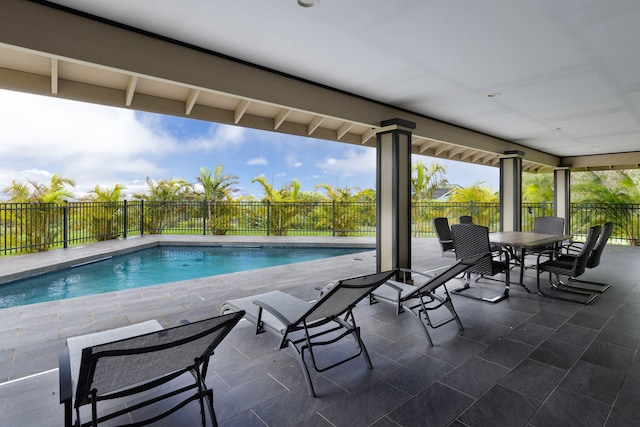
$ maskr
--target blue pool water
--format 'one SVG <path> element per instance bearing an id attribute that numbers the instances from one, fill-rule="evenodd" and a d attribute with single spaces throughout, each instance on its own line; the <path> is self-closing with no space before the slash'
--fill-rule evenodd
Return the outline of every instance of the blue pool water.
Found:
<path id="1" fill-rule="evenodd" d="M 209 276 L 275 266 L 361 252 L 367 249 L 358 248 L 287 248 L 259 247 L 255 248 L 233 247 L 162 246 L 113 257 L 101 261 L 5 284 L 0 286 L 0 308 L 9 307 L 135 288 Z"/>

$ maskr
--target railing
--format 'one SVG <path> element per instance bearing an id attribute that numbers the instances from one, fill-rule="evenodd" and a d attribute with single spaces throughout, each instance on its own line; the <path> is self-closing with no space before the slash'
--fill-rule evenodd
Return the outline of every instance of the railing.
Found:
<path id="1" fill-rule="evenodd" d="M 167 203 L 159 202 L 125 201 L 108 203 L 92 202 L 70 202 L 63 205 L 18 203 L 0 203 L 0 255 L 10 255 L 41 251 L 98 241 L 145 234 L 251 235 L 376 236 L 376 207 L 374 202 L 306 202 L 302 203 L 236 202 L 210 203 L 199 201 Z M 613 221 L 615 225 L 611 243 L 640 245 L 640 205 L 572 204 L 570 210 L 571 235 L 585 235 L 590 225 Z M 500 212 L 498 203 L 471 203 L 419 202 L 412 205 L 412 232 L 415 237 L 433 237 L 432 219 L 441 216 L 447 217 L 451 223 L 457 223 L 460 215 L 471 215 L 475 223 L 489 227 L 491 233 L 500 229 Z M 553 216 L 553 203 L 522 204 L 522 231 L 532 231 L 535 216 Z"/>

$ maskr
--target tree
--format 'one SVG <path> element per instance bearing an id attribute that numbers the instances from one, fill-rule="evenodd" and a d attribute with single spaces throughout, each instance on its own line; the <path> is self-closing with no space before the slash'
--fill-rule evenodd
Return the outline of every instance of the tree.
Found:
<path id="1" fill-rule="evenodd" d="M 265 194 L 264 199 L 269 203 L 270 215 L 270 219 L 268 225 L 270 231 L 275 235 L 286 235 L 288 228 L 289 230 L 297 214 L 304 214 L 303 210 L 301 206 L 296 207 L 293 203 L 297 201 L 301 194 L 299 181 L 296 179 L 284 185 L 280 190 L 276 190 L 267 182 L 262 175 L 253 179 L 252 183 L 258 182 L 262 185 Z"/>
<path id="2" fill-rule="evenodd" d="M 449 199 L 449 202 L 456 203 L 469 203 L 471 211 L 467 213 L 473 216 L 474 223 L 486 226 L 492 229 L 492 220 L 497 220 L 492 213 L 492 206 L 499 202 L 499 197 L 498 193 L 485 186 L 483 182 L 477 182 L 468 187 L 459 187 L 454 189 L 452 194 Z"/>
<path id="3" fill-rule="evenodd" d="M 415 235 L 417 237 L 425 224 L 431 219 L 432 213 L 430 209 L 420 209 L 419 204 L 427 200 L 433 200 L 435 190 L 449 184 L 446 178 L 446 168 L 435 161 L 425 166 L 420 160 L 412 165 L 412 176 L 411 180 L 412 198 L 414 205 L 413 216 Z"/>
<path id="4" fill-rule="evenodd" d="M 28 208 L 16 210 L 12 215 L 12 221 L 13 225 L 27 231 L 19 234 L 15 233 L 17 239 L 25 239 L 24 245 L 28 247 L 35 247 L 41 250 L 47 250 L 63 230 L 63 226 L 57 220 L 63 216 L 64 212 L 60 205 L 73 197 L 73 192 L 67 187 L 76 187 L 73 179 L 63 177 L 58 174 L 53 174 L 49 186 L 29 179 L 26 184 L 13 181 L 11 185 L 1 191 L 10 197 L 10 202 L 32 204 Z"/>
<path id="5" fill-rule="evenodd" d="M 428 165 L 425 165 L 419 161 L 412 166 L 412 175 L 411 184 L 414 201 L 433 200 L 434 191 L 448 184 L 448 180 L 446 178 L 446 168 L 438 163 L 437 162 L 433 162 Z"/>
<path id="6" fill-rule="evenodd" d="M 629 171 L 610 171 L 596 172 L 590 171 L 576 176 L 576 182 L 572 187 L 572 195 L 583 204 L 589 204 L 585 211 L 574 212 L 574 215 L 580 215 L 580 219 L 572 222 L 584 224 L 596 223 L 600 224 L 610 221 L 614 222 L 614 234 L 623 235 L 634 245 L 640 245 L 640 237 L 637 231 L 640 225 L 640 221 L 635 213 L 636 204 L 640 203 L 640 188 Z"/>
<path id="7" fill-rule="evenodd" d="M 552 202 L 554 199 L 554 188 L 553 175 L 548 173 L 540 174 L 523 173 L 522 177 L 523 179 L 523 202 L 533 203 Z"/>
<path id="8" fill-rule="evenodd" d="M 206 223 L 212 229 L 212 233 L 216 235 L 223 235 L 227 233 L 232 225 L 234 215 L 237 211 L 236 205 L 233 201 L 233 194 L 238 190 L 234 187 L 238 183 L 237 176 L 223 173 L 223 165 L 218 165 L 214 171 L 205 167 L 200 167 L 200 174 L 196 179 L 203 188 L 202 195 L 206 205 L 204 214 Z"/>
<path id="9" fill-rule="evenodd" d="M 323 213 L 318 219 L 317 226 L 326 228 L 334 231 L 337 236 L 346 236 L 359 228 L 369 222 L 369 215 L 365 214 L 370 211 L 371 202 L 370 201 L 372 193 L 375 197 L 375 191 L 371 189 L 359 190 L 357 188 L 355 194 L 350 187 L 339 188 L 339 187 L 334 188 L 329 184 L 320 183 L 316 185 L 316 189 L 323 189 L 326 193 L 327 198 L 332 202 L 330 206 L 326 204 L 323 207 Z M 365 203 L 365 209 L 360 208 Z"/>
<path id="10" fill-rule="evenodd" d="M 223 173 L 224 166 L 221 164 L 216 167 L 214 171 L 205 167 L 200 167 L 200 175 L 197 177 L 197 181 L 202 185 L 203 189 L 202 195 L 206 201 L 210 202 L 229 201 L 233 199 L 233 195 L 237 192 L 237 188 L 234 186 L 238 184 L 238 176 Z"/>
<path id="11" fill-rule="evenodd" d="M 105 240 L 114 239 L 119 236 L 118 226 L 121 222 L 121 205 L 118 203 L 124 198 L 123 191 L 127 188 L 121 184 L 116 184 L 112 187 L 108 187 L 104 188 L 97 186 L 82 199 L 88 202 L 94 202 L 89 206 L 88 213 L 89 225 L 94 236 L 99 240 Z"/>
<path id="12" fill-rule="evenodd" d="M 132 196 L 136 199 L 146 201 L 145 205 L 144 226 L 151 234 L 161 234 L 166 227 L 179 220 L 178 211 L 185 208 L 178 203 L 188 200 L 194 199 L 193 187 L 183 179 L 167 179 L 155 181 L 147 177 L 146 181 L 149 188 L 145 193 L 139 193 Z"/>

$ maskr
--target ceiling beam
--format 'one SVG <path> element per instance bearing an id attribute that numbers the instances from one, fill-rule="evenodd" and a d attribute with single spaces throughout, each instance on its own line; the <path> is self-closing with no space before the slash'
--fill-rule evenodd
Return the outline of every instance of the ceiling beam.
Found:
<path id="1" fill-rule="evenodd" d="M 185 102 L 185 113 L 186 115 L 190 115 L 195 105 L 200 94 L 200 90 L 196 89 L 190 89 L 189 93 Z"/>
<path id="2" fill-rule="evenodd" d="M 355 123 L 345 122 L 340 126 L 336 132 L 336 136 L 337 140 L 341 140 L 345 134 L 349 132 L 353 127 Z"/>
<path id="3" fill-rule="evenodd" d="M 282 108 L 276 115 L 274 119 L 274 130 L 278 130 L 290 113 L 291 111 L 290 109 Z"/>
<path id="4" fill-rule="evenodd" d="M 234 124 L 238 124 L 246 112 L 250 104 L 250 101 L 246 100 L 241 100 L 237 106 L 234 111 Z"/>
<path id="5" fill-rule="evenodd" d="M 308 132 L 307 130 L 308 135 L 312 135 L 320 125 L 325 119 L 325 117 L 323 116 L 315 116 L 311 121 L 308 126 Z"/>
<path id="6" fill-rule="evenodd" d="M 57 95 L 58 93 L 58 61 L 56 58 L 52 58 L 51 61 L 51 94 L 53 95 Z"/>
<path id="7" fill-rule="evenodd" d="M 133 75 L 129 77 L 129 78 L 126 90 L 125 103 L 126 107 L 130 107 L 134 97 L 135 91 L 137 85 L 138 77 Z"/>

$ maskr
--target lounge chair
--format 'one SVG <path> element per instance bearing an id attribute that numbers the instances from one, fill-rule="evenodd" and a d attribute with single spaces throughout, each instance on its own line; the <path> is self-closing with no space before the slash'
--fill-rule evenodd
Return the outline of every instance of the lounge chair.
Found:
<path id="1" fill-rule="evenodd" d="M 194 400 L 199 402 L 202 426 L 206 425 L 206 406 L 213 426 L 217 425 L 213 404 L 213 393 L 205 381 L 209 360 L 215 349 L 245 313 L 236 312 L 209 319 L 165 329 L 155 320 L 97 333 L 69 338 L 59 357 L 60 403 L 64 405 L 65 426 L 94 426 L 111 419 L 110 425 L 114 423 L 139 426 L 152 424 L 178 410 Z M 81 417 L 86 415 L 92 420 L 83 423 Z M 86 409 L 85 405 L 91 405 L 90 415 Z M 138 419 L 133 423 L 129 417 Z M 72 415 L 75 407 L 75 421 Z"/>
<path id="2" fill-rule="evenodd" d="M 368 368 L 372 367 L 366 348 L 360 337 L 360 330 L 355 321 L 352 311 L 357 303 L 368 296 L 372 291 L 395 275 L 397 271 L 387 271 L 379 273 L 339 280 L 326 287 L 319 299 L 314 302 L 308 302 L 280 291 L 273 291 L 253 296 L 226 301 L 222 306 L 222 313 L 241 310 L 245 312 L 245 318 L 255 324 L 257 334 L 267 331 L 281 338 L 279 349 L 289 347 L 296 355 L 304 376 L 309 394 L 316 397 L 305 357 L 305 351 L 309 352 L 313 367 L 317 372 L 322 372 L 363 355 Z M 333 363 L 323 366 L 318 363 L 315 347 L 332 344 L 348 336 L 354 337 L 358 348 L 357 352 Z"/>
<path id="3" fill-rule="evenodd" d="M 569 254 L 563 253 L 561 249 L 557 249 L 541 251 L 538 255 L 536 264 L 537 276 L 537 286 L 539 294 L 547 297 L 586 304 L 590 303 L 598 296 L 595 293 L 581 290 L 566 285 L 560 281 L 560 275 L 576 278 L 585 272 L 586 267 L 588 260 L 601 232 L 601 226 L 592 226 L 589 231 L 586 239 L 579 252 L 575 254 Z M 544 272 L 549 272 L 549 288 L 542 290 L 540 283 L 540 275 Z M 549 257 L 548 261 L 540 262 L 543 256 Z M 552 281 L 553 274 L 557 279 L 556 283 Z"/>
<path id="4" fill-rule="evenodd" d="M 441 253 L 443 257 L 450 257 L 455 256 L 455 252 L 449 224 L 447 217 L 438 217 L 433 219 L 433 228 L 435 232 L 441 248 Z"/>
<path id="5" fill-rule="evenodd" d="M 508 297 L 510 286 L 510 268 L 509 263 L 510 258 L 508 252 L 500 248 L 499 252 L 494 252 L 489 240 L 489 235 L 488 228 L 480 225 L 462 224 L 455 224 L 451 226 L 451 232 L 454 244 L 456 257 L 458 259 L 465 259 L 472 258 L 482 255 L 489 255 L 482 258 L 473 266 L 466 270 L 465 282 L 463 287 L 452 291 L 454 293 L 468 297 L 494 303 L 496 303 Z M 492 296 L 487 296 L 479 290 L 470 286 L 471 273 L 479 275 L 475 282 L 481 279 L 488 279 L 497 280 L 490 277 L 500 273 L 505 273 L 505 290 L 500 294 Z M 495 255 L 500 259 L 494 259 Z"/>
<path id="6" fill-rule="evenodd" d="M 437 328 L 454 320 L 457 322 L 459 329 L 464 329 L 452 302 L 446 283 L 476 264 L 484 255 L 477 257 L 460 260 L 454 264 L 446 267 L 436 275 L 431 275 L 413 270 L 405 269 L 400 269 L 401 272 L 409 274 L 414 278 L 422 279 L 424 283 L 411 285 L 401 282 L 390 280 L 372 292 L 370 298 L 372 303 L 379 302 L 389 303 L 395 305 L 397 315 L 406 310 L 413 314 L 423 328 L 429 344 L 434 345 L 427 327 Z M 450 316 L 446 317 L 435 322 L 430 318 L 429 312 L 436 310 L 444 306 L 450 312 Z M 442 292 L 438 294 L 438 289 L 442 287 Z"/>

